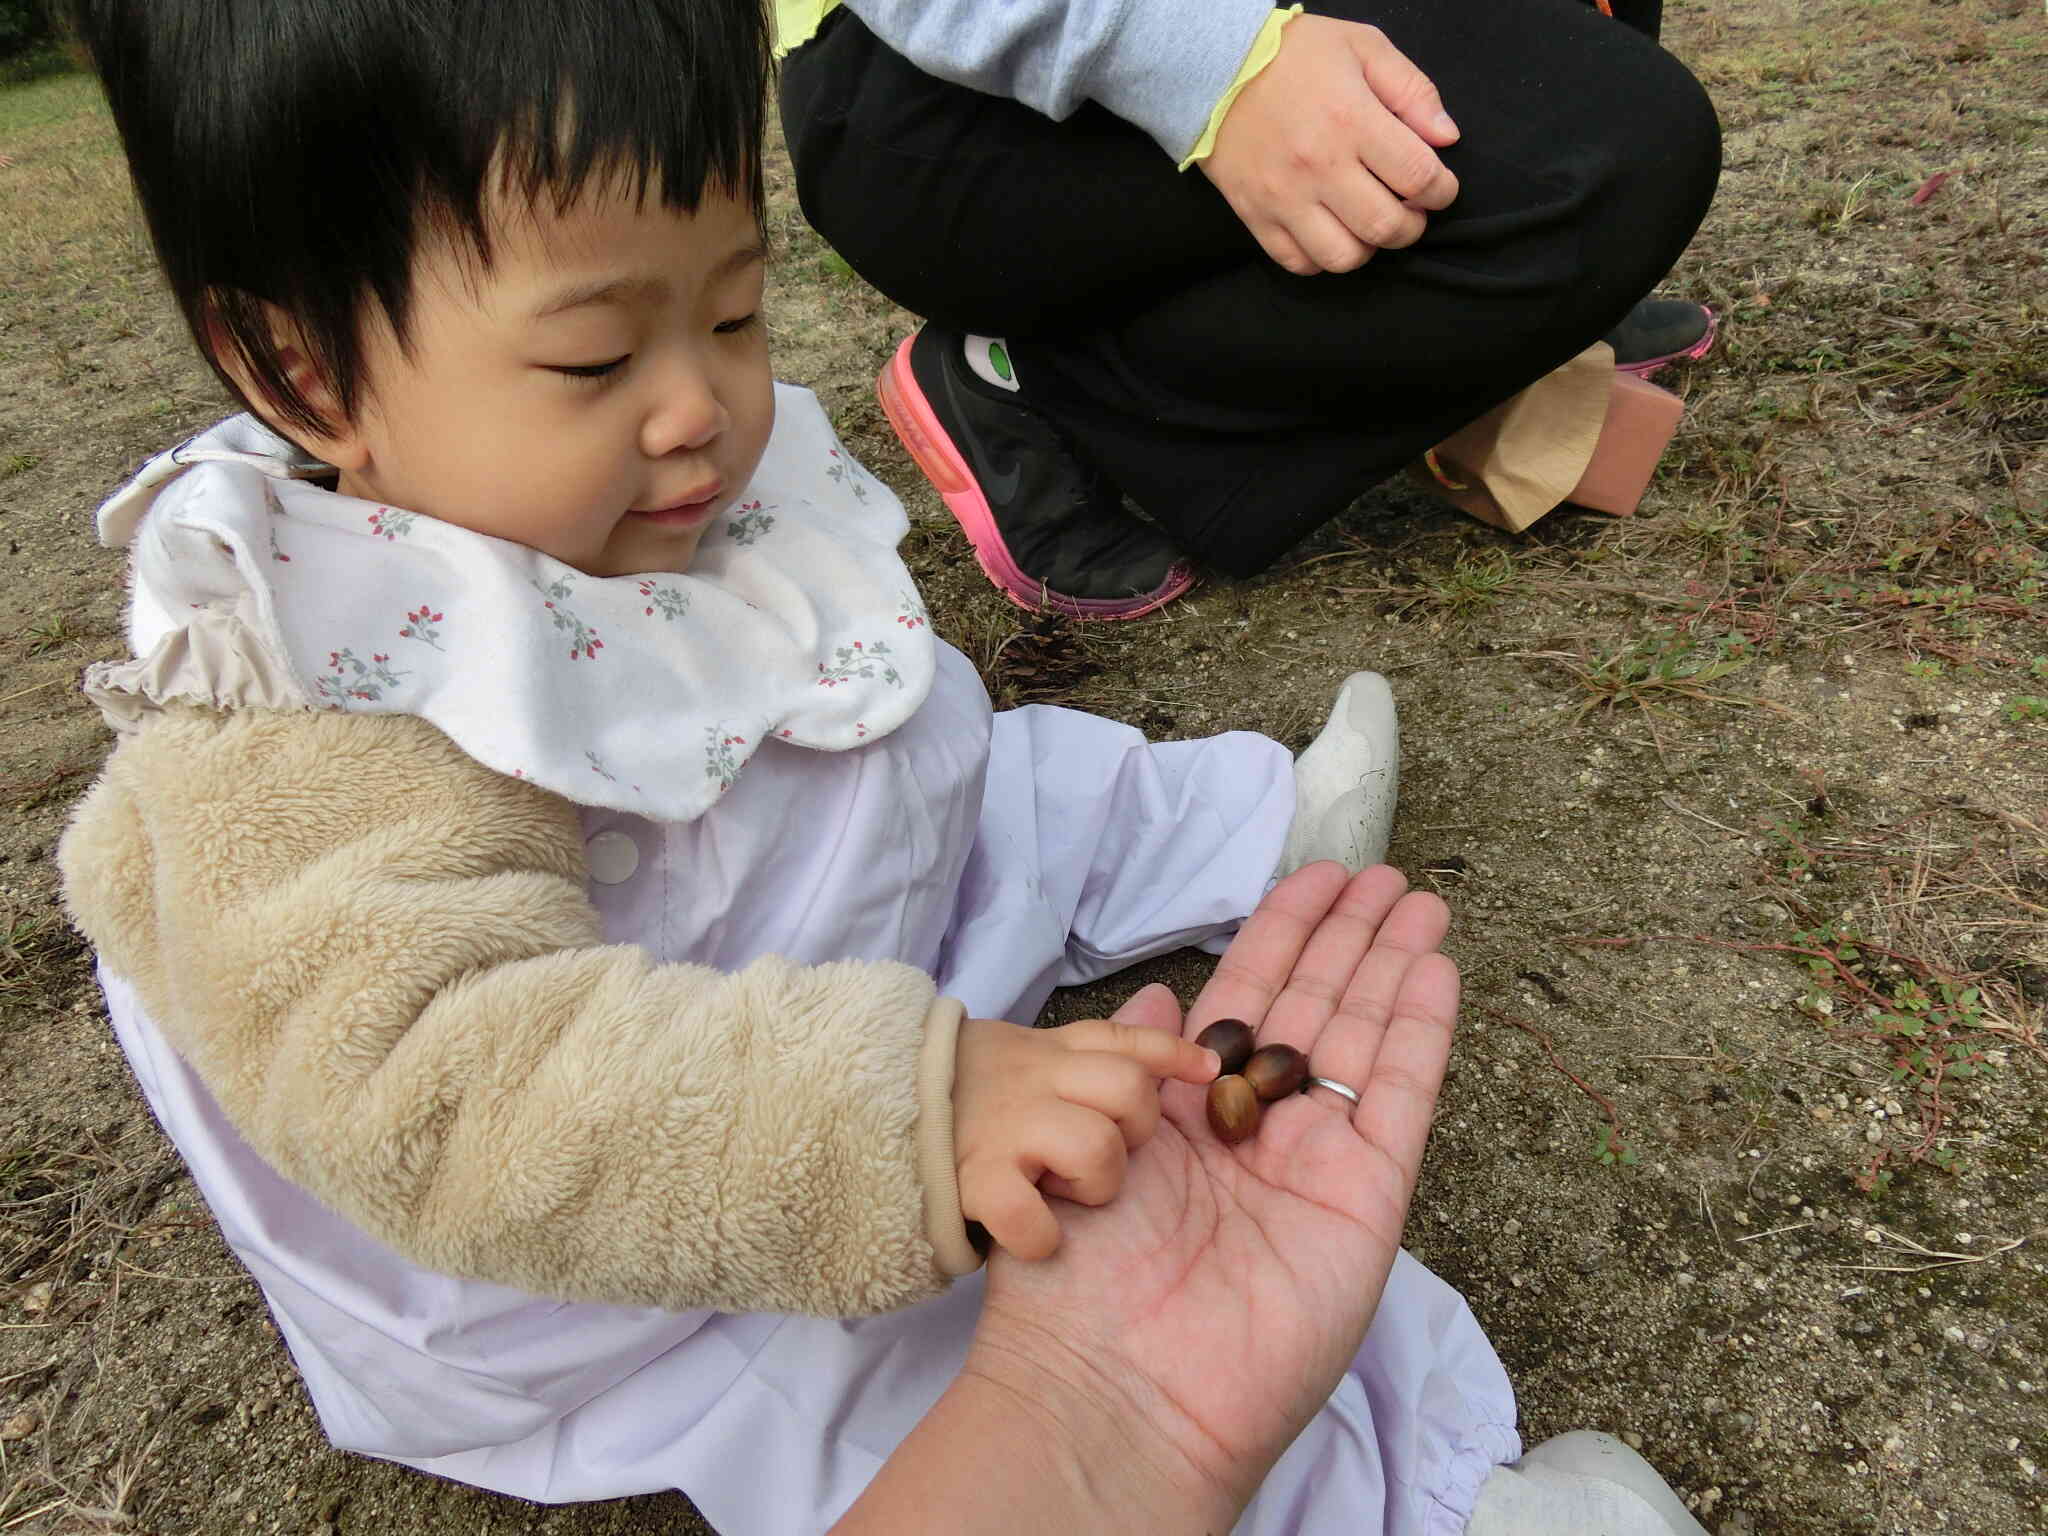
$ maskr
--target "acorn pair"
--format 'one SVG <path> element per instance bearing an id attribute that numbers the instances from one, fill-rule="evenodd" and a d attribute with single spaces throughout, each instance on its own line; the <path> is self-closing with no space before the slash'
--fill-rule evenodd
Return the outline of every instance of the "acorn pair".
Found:
<path id="1" fill-rule="evenodd" d="M 1198 1035 L 1197 1044 L 1216 1051 L 1222 1063 L 1217 1078 L 1209 1085 L 1206 1117 L 1220 1140 L 1234 1145 L 1255 1133 L 1262 1117 L 1263 1105 L 1299 1092 L 1309 1080 L 1308 1058 L 1293 1046 L 1278 1043 L 1255 1048 L 1254 1032 L 1242 1020 L 1224 1019 L 1211 1024 Z"/>

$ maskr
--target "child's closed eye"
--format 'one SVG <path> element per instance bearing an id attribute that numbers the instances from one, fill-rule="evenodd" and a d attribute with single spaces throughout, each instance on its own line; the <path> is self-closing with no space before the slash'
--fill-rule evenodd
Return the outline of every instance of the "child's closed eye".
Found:
<path id="1" fill-rule="evenodd" d="M 565 365 L 546 365 L 550 371 L 566 376 L 579 379 L 599 379 L 609 376 L 624 366 L 630 358 L 630 353 L 606 361 L 587 364 Z"/>
<path id="2" fill-rule="evenodd" d="M 715 333 L 721 335 L 731 335 L 741 333 L 755 326 L 759 320 L 759 312 L 753 312 L 743 316 L 719 322 L 714 328 Z"/>

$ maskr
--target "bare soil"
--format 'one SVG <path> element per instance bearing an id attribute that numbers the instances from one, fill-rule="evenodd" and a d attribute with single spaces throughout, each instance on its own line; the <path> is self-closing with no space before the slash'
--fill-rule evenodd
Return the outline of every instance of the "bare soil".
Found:
<path id="1" fill-rule="evenodd" d="M 1031 620 L 997 598 L 878 414 L 871 380 L 912 320 L 868 291 L 801 226 L 780 161 L 773 176 L 778 371 L 819 391 L 848 442 L 911 506 L 910 554 L 943 632 L 981 663 L 1000 704 L 1054 698 L 1175 736 L 1246 727 L 1305 745 L 1342 674 L 1369 665 L 1394 680 L 1408 743 L 1395 860 L 1451 901 L 1469 1005 L 1410 1233 L 1414 1251 L 1467 1294 L 1518 1382 L 1528 1440 L 1585 1425 L 1626 1433 L 1721 1534 L 2048 1530 L 2048 1055 L 2048 280 L 2048 29 L 2034 0 L 1769 0 L 1738 10 L 1673 0 L 1666 41 L 1710 83 L 1729 134 L 1720 202 L 1668 290 L 1709 298 L 1725 319 L 1718 351 L 1673 379 L 1688 414 L 1658 483 L 1634 520 L 1561 513 L 1514 539 L 1395 487 L 1376 492 L 1258 581 L 1213 581 L 1151 622 L 1082 629 Z M 328 1449 L 253 1284 L 232 1260 L 129 1080 L 81 952 L 56 907 L 50 851 L 108 736 L 71 686 L 79 666 L 120 649 L 121 562 L 93 542 L 91 509 L 132 465 L 223 410 L 158 286 L 91 86 L 71 77 L 0 91 L 0 569 L 0 1532 L 639 1532 L 703 1529 L 675 1494 L 549 1511 Z M 1207 963 L 1186 955 L 1053 1005 L 1058 1019 L 1098 1010 L 1154 975 L 1192 997 Z"/>

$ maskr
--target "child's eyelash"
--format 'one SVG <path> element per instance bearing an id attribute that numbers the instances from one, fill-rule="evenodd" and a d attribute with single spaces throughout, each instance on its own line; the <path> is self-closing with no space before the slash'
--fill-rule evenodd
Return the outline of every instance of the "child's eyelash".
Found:
<path id="1" fill-rule="evenodd" d="M 628 360 L 629 354 L 603 362 L 583 365 L 551 365 L 550 370 L 569 377 L 581 379 L 601 379 L 617 371 Z"/>
<path id="2" fill-rule="evenodd" d="M 603 362 L 580 365 L 549 365 L 551 371 L 568 377 L 585 380 L 599 380 L 614 374 L 630 360 L 631 354 L 626 354 Z M 740 334 L 759 323 L 758 311 L 717 323 L 713 331 L 720 335 Z"/>

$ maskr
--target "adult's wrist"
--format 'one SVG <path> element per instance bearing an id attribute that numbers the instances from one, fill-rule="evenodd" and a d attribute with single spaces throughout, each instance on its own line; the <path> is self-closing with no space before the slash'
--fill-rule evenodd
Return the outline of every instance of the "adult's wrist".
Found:
<path id="1" fill-rule="evenodd" d="M 969 1364 L 894 1451 L 853 1506 L 833 1525 L 831 1536 L 900 1536 L 906 1532 L 944 1532 L 946 1536 L 1036 1536 L 1047 1529 L 1104 1530 L 1131 1525 L 1131 1511 L 1143 1510 L 1142 1528 L 1222 1535 L 1236 1522 L 1237 1505 L 1164 1475 L 1172 1462 L 1146 1439 L 1146 1422 L 1112 1409 L 1092 1392 L 1070 1393 L 1056 1378 L 996 1354 Z"/>
<path id="2" fill-rule="evenodd" d="M 1263 1476 L 1264 1467 L 1229 1477 L 1217 1465 L 1218 1449 L 1199 1426 L 1124 1361 L 1101 1354 L 1066 1330 L 1071 1318 L 1028 1319 L 999 1306 L 985 1309 L 972 1348 L 954 1387 L 976 1411 L 994 1414 L 1009 1428 L 1010 1449 L 1031 1458 L 1039 1487 L 1059 1490 L 1060 1509 L 1085 1518 L 1084 1530 L 1115 1510 L 1145 1509 L 1148 1528 L 1194 1532 L 1228 1532 Z"/>

